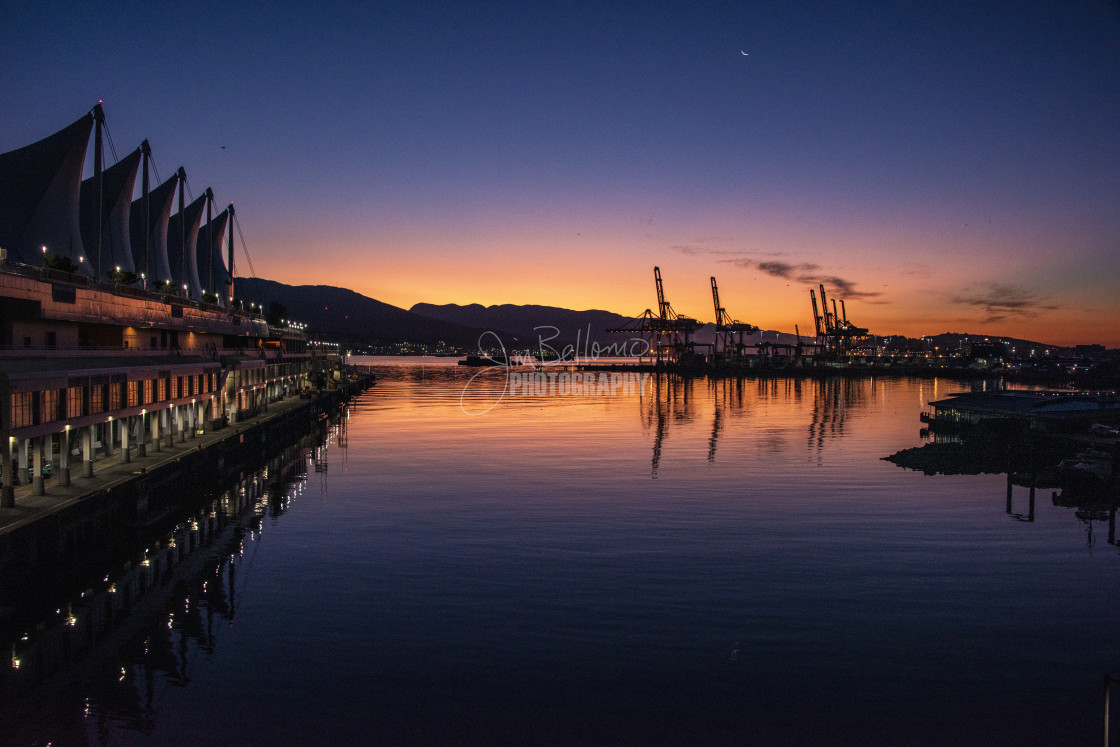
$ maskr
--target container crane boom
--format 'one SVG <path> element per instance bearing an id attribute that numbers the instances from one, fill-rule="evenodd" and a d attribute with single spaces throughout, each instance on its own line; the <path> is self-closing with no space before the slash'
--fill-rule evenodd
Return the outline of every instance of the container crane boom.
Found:
<path id="1" fill-rule="evenodd" d="M 816 334 L 818 338 L 822 336 L 823 333 L 822 328 L 822 318 L 819 312 L 816 295 L 814 289 L 809 289 L 811 298 Z"/>
<path id="2" fill-rule="evenodd" d="M 660 319 L 665 320 L 669 319 L 668 312 L 669 305 L 665 300 L 662 280 L 659 267 L 655 266 L 654 270 L 656 289 L 658 301 Z"/>
<path id="3" fill-rule="evenodd" d="M 711 283 L 715 315 L 716 330 L 720 331 L 723 326 L 724 309 L 720 305 L 716 279 L 713 275 L 711 278 Z"/>
<path id="4" fill-rule="evenodd" d="M 826 334 L 831 332 L 835 325 L 835 318 L 829 311 L 828 303 L 823 282 L 819 286 L 823 314 L 824 330 Z"/>

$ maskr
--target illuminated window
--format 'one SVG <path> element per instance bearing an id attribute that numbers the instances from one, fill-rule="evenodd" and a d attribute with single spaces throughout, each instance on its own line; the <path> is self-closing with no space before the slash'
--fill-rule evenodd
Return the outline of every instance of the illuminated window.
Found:
<path id="1" fill-rule="evenodd" d="M 17 428 L 32 425 L 33 409 L 32 400 L 32 393 L 28 392 L 19 392 L 10 394 L 11 400 L 11 416 L 12 420 L 11 424 L 12 428 Z"/>
<path id="2" fill-rule="evenodd" d="M 39 423 L 46 423 L 60 419 L 60 411 L 59 409 L 61 400 L 59 390 L 55 389 L 40 391 Z"/>
<path id="3" fill-rule="evenodd" d="M 85 414 L 84 401 L 84 388 L 80 386 L 71 386 L 66 390 L 67 394 L 66 405 L 66 418 L 72 418 L 80 417 Z"/>

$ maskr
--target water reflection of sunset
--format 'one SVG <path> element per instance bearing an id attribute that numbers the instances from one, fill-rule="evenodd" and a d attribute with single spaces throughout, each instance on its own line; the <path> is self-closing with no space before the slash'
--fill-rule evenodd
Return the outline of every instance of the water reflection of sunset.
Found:
<path id="1" fill-rule="evenodd" d="M 220 733 L 244 741 L 399 741 L 404 734 L 428 743 L 541 741 L 598 742 L 620 733 L 637 742 L 811 742 L 831 728 L 843 744 L 900 743 L 945 716 L 947 744 L 980 735 L 1006 743 L 1088 741 L 1096 736 L 1100 670 L 1114 653 L 1109 633 L 1120 610 L 1117 558 L 1097 513 L 1048 499 L 1011 501 L 1002 474 L 924 474 L 881 459 L 922 442 L 918 416 L 929 396 L 960 389 L 955 382 L 893 378 L 646 378 L 636 391 L 503 397 L 505 371 L 476 374 L 447 359 L 412 359 L 378 367 L 378 384 L 268 473 L 250 475 L 231 495 L 254 508 L 242 521 L 224 500 L 187 523 L 174 546 L 160 541 L 108 585 L 146 573 L 156 593 L 175 588 L 167 604 L 119 618 L 139 631 L 100 674 L 74 684 L 73 710 L 53 715 L 40 734 L 90 730 L 101 741 L 172 741 L 183 733 Z M 14 646 L 24 678 L 40 651 L 66 649 L 64 618 Z M 167 576 L 170 558 L 189 559 L 210 532 L 232 541 L 194 576 Z M 64 608 L 81 637 L 110 592 L 98 585 L 95 597 Z M 822 709 L 798 709 L 808 698 Z"/>

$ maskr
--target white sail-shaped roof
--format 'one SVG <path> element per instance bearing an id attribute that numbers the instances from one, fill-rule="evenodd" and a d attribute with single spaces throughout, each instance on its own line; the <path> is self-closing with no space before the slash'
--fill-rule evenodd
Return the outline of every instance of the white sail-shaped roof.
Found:
<path id="1" fill-rule="evenodd" d="M 232 279 L 223 258 L 226 241 L 226 231 L 229 219 L 228 207 L 199 229 L 197 245 L 197 262 L 199 270 L 199 279 L 204 291 L 215 294 L 221 306 L 228 305 Z"/>
<path id="2" fill-rule="evenodd" d="M 116 164 L 102 171 L 102 203 L 100 261 L 96 276 L 104 281 L 117 266 L 123 271 L 135 272 L 135 268 L 129 230 L 129 221 L 132 202 L 131 198 L 142 152 L 138 148 Z M 81 224 L 83 241 L 91 266 L 96 266 L 98 262 L 96 236 L 97 219 L 95 202 L 96 196 L 94 176 L 81 183 Z"/>
<path id="3" fill-rule="evenodd" d="M 82 274 L 92 274 L 89 262 L 79 262 L 84 256 L 79 214 L 81 175 L 90 134 L 94 121 L 93 114 L 87 114 L 66 128 L 38 142 L 0 155 L 0 247 L 5 249 L 9 261 L 38 265 L 43 263 L 43 246 L 54 256 L 69 257 Z"/>
<path id="4" fill-rule="evenodd" d="M 149 192 L 149 233 L 147 241 L 147 256 L 145 256 L 144 215 L 143 196 L 132 203 L 130 219 L 130 233 L 135 262 L 136 272 L 146 275 L 148 289 L 172 282 L 173 277 L 169 267 L 167 242 L 169 219 L 178 183 L 178 174 L 173 174 L 170 178 Z"/>
<path id="5" fill-rule="evenodd" d="M 185 287 L 189 297 L 197 300 L 201 299 L 202 287 L 199 280 L 196 248 L 200 224 L 207 197 L 202 195 L 184 208 L 182 213 L 176 213 L 171 216 L 168 224 L 167 255 L 176 291 Z M 185 233 L 180 229 L 185 224 Z"/>

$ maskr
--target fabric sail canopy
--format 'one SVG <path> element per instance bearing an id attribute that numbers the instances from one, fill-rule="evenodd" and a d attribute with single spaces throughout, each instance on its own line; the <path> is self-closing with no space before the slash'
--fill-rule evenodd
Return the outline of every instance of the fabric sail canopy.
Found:
<path id="1" fill-rule="evenodd" d="M 145 275 L 149 288 L 171 283 L 173 279 L 169 264 L 167 240 L 170 216 L 178 184 L 178 174 L 173 174 L 170 178 L 149 192 L 149 211 L 147 244 L 145 241 L 145 229 L 143 197 L 133 201 L 130 218 L 130 230 L 131 242 L 135 255 L 137 272 Z"/>
<path id="2" fill-rule="evenodd" d="M 206 196 L 202 195 L 184 208 L 182 212 L 171 215 L 168 226 L 167 254 L 175 290 L 184 289 L 190 298 L 201 299 L 202 287 L 199 278 L 196 248 L 200 224 L 206 201 Z"/>
<path id="3" fill-rule="evenodd" d="M 199 277 L 203 290 L 218 296 L 218 303 L 222 305 L 228 304 L 232 279 L 223 259 L 226 242 L 226 234 L 229 218 L 228 208 L 217 215 L 209 222 L 201 226 L 198 233 L 197 252 L 197 265 L 199 269 Z"/>
<path id="4" fill-rule="evenodd" d="M 80 220 L 80 188 L 83 165 L 94 120 L 93 114 L 89 113 L 62 130 L 33 144 L 0 155 L 0 247 L 4 248 L 10 261 L 39 265 L 43 263 L 43 246 L 53 255 L 68 258 L 79 266 L 78 272 L 91 276 L 92 268 L 88 261 L 80 261 L 85 257 Z"/>
<path id="5" fill-rule="evenodd" d="M 131 199 L 142 154 L 139 147 L 117 163 L 102 171 L 102 203 L 100 259 L 97 255 L 97 230 L 95 177 L 84 180 L 81 185 L 81 216 L 82 238 L 91 266 L 95 267 L 95 277 L 105 280 L 117 266 L 123 271 L 135 272 L 134 256 L 131 246 L 129 226 L 132 203 Z"/>

